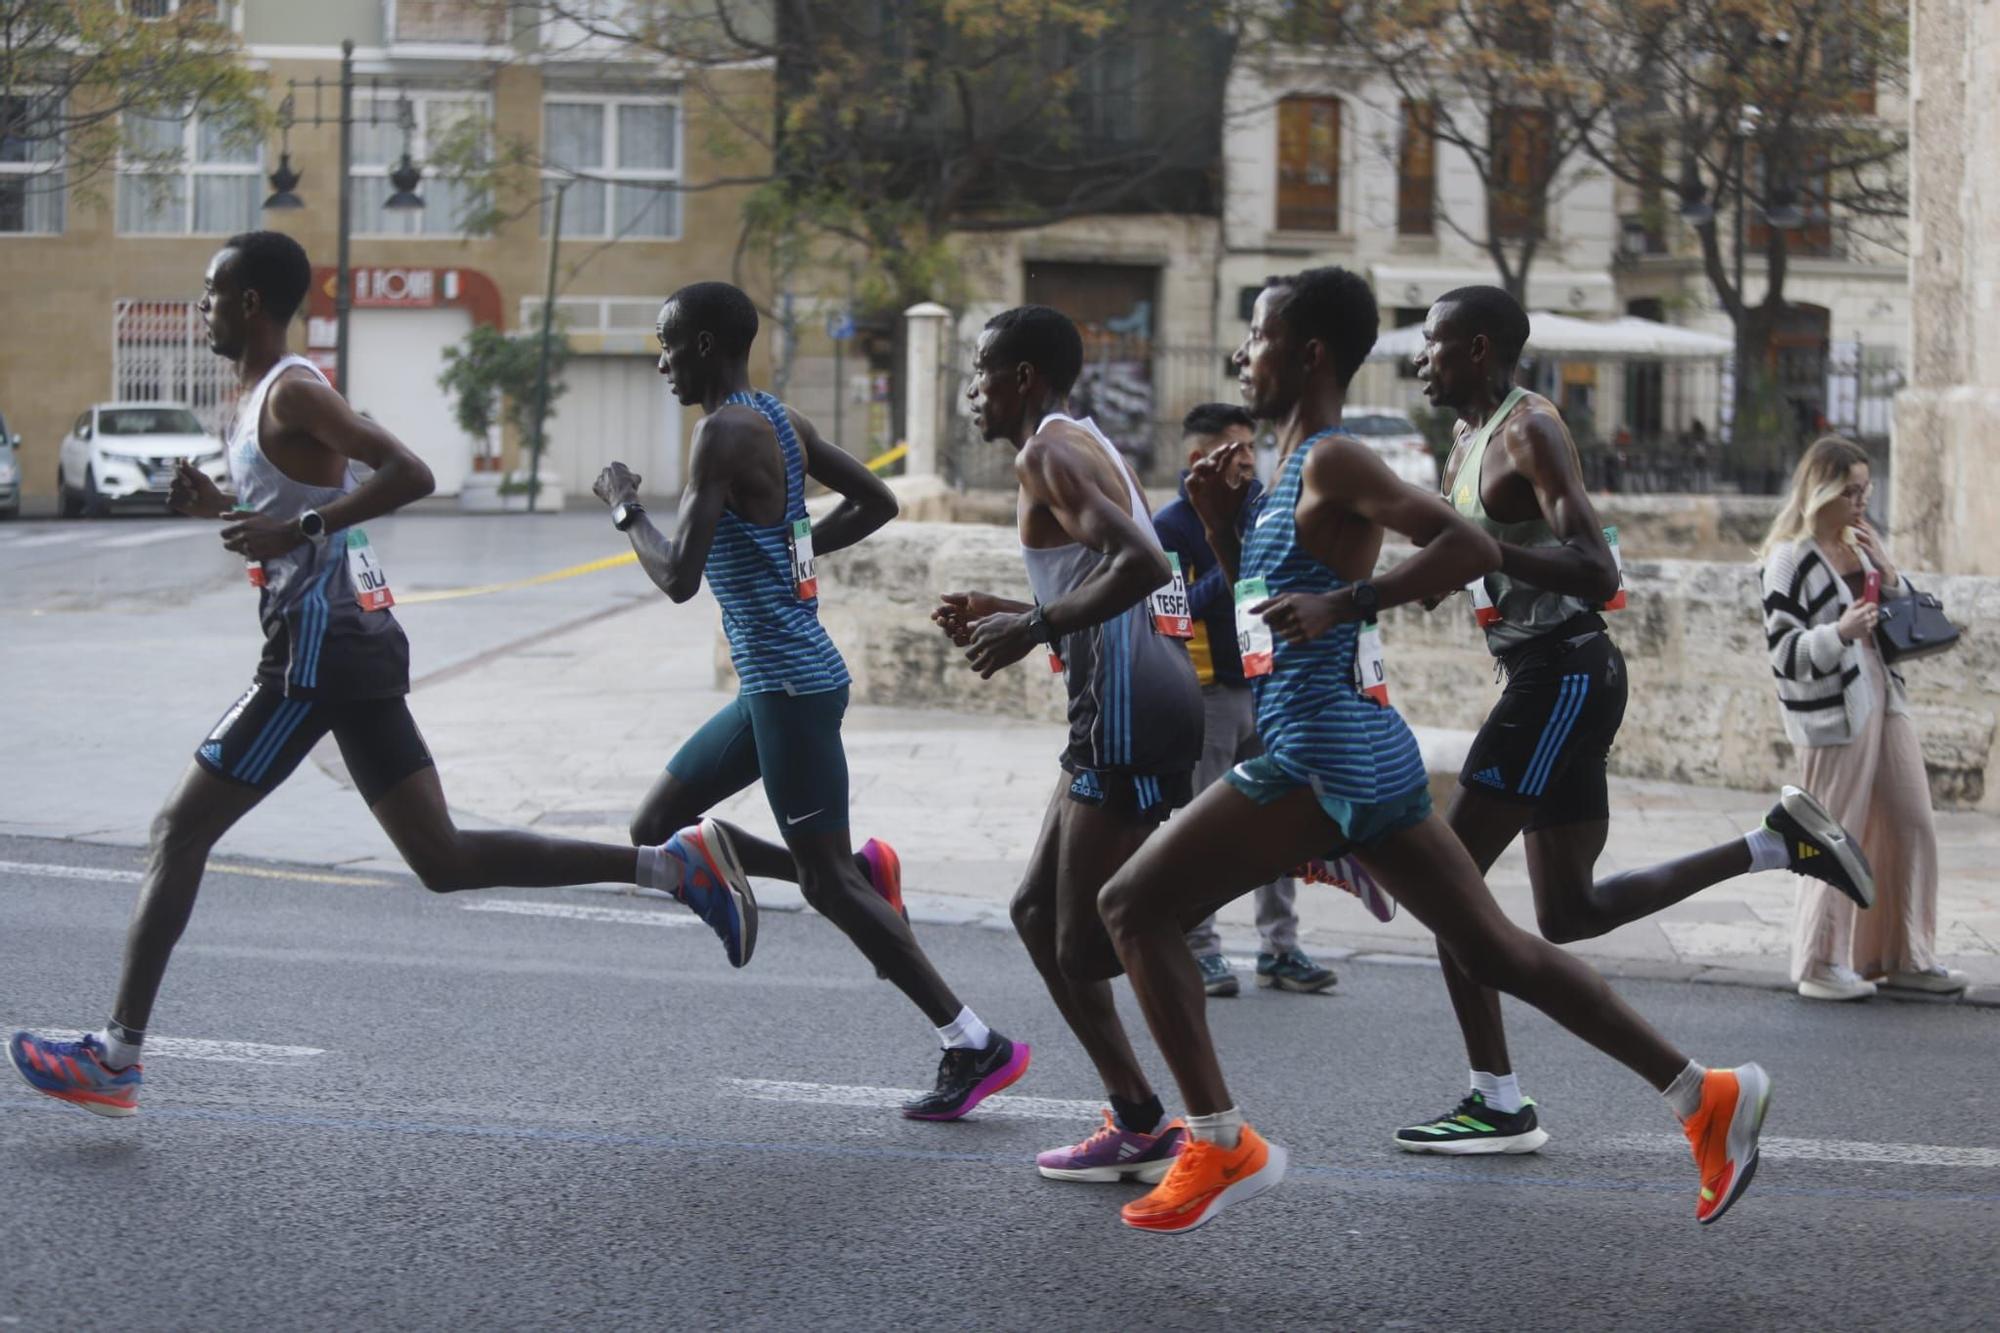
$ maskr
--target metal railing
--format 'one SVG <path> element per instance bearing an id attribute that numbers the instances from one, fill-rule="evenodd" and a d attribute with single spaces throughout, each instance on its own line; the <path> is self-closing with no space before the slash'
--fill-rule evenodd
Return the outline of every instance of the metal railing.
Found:
<path id="1" fill-rule="evenodd" d="M 210 351 L 204 322 L 192 302 L 121 299 L 114 302 L 111 399 L 119 401 L 159 401 L 179 403 L 191 409 L 209 431 L 222 435 L 237 403 L 238 387 L 230 362 Z"/>

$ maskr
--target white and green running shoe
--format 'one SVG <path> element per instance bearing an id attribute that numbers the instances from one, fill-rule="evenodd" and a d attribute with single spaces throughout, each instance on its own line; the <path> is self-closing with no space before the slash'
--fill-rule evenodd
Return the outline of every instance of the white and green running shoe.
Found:
<path id="1" fill-rule="evenodd" d="M 1547 1133 L 1539 1128 L 1533 1100 L 1528 1098 L 1519 1111 L 1508 1113 L 1486 1105 L 1480 1093 L 1472 1092 L 1450 1113 L 1437 1120 L 1400 1129 L 1395 1133 L 1395 1146 L 1407 1152 L 1455 1155 L 1533 1153 L 1549 1139 Z"/>

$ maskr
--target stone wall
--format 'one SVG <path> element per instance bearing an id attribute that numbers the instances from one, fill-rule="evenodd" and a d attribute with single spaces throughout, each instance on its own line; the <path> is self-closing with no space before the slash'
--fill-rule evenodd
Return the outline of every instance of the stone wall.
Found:
<path id="1" fill-rule="evenodd" d="M 1755 570 L 1747 561 L 1726 563 L 1627 559 L 1629 608 L 1611 618 L 1631 672 L 1631 699 L 1612 765 L 1628 776 L 1761 789 L 1796 777 L 1796 765 L 1783 732 L 1764 645 Z M 982 682 L 927 618 L 940 592 L 977 589 L 1027 601 L 1025 574 L 1014 533 L 1003 526 L 898 521 L 860 546 L 819 560 L 823 620 L 849 662 L 856 702 L 948 708 L 1060 721 L 1063 689 L 1040 653 Z M 1989 782 L 1996 714 L 2000 714 L 2000 637 L 1979 631 L 2000 622 L 2000 578 L 1917 576 L 1917 583 L 1941 594 L 1954 619 L 1970 628 L 1957 649 L 1906 670 L 1939 807 L 2000 809 L 2000 782 Z M 1383 618 L 1393 701 L 1415 725 L 1449 729 L 1475 729 L 1498 694 L 1493 664 L 1461 598 L 1432 613 L 1401 607 Z M 717 681 L 728 685 L 727 648 L 717 643 Z M 1385 564 L 1408 554 L 1391 549 Z"/>

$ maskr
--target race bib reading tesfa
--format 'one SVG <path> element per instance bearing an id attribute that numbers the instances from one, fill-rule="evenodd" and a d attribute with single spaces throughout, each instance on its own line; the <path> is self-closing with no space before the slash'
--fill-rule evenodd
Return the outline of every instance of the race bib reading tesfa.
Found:
<path id="1" fill-rule="evenodd" d="M 1188 593 L 1179 557 L 1176 553 L 1168 552 L 1167 556 L 1172 572 L 1170 581 L 1149 595 L 1148 600 L 1155 633 L 1183 640 L 1192 639 L 1193 631 Z"/>
<path id="2" fill-rule="evenodd" d="M 1270 596 L 1266 580 L 1259 577 L 1237 581 L 1234 591 L 1235 620 L 1239 652 L 1244 676 L 1251 679 L 1269 674 L 1273 668 L 1274 638 L 1271 628 L 1260 616 L 1251 613 L 1249 608 L 1265 601 Z"/>
<path id="3" fill-rule="evenodd" d="M 817 591 L 811 523 L 809 519 L 803 518 L 791 524 L 788 540 L 793 578 L 798 600 L 805 601 L 816 598 Z"/>
<path id="4" fill-rule="evenodd" d="M 1372 618 L 1361 623 L 1357 631 L 1354 665 L 1355 683 L 1358 692 L 1382 706 L 1389 705 L 1389 692 L 1386 680 L 1381 635 L 1377 621 Z"/>
<path id="5" fill-rule="evenodd" d="M 346 532 L 347 561 L 357 603 L 363 611 L 379 611 L 394 606 L 394 598 L 386 576 L 364 531 L 359 528 L 350 528 Z"/>

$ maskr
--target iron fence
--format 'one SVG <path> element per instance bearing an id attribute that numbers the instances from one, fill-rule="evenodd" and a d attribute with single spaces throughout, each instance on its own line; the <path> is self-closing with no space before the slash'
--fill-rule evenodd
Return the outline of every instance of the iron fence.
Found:
<path id="1" fill-rule="evenodd" d="M 205 324 L 193 302 L 120 299 L 114 303 L 111 397 L 118 401 L 170 401 L 189 407 L 208 430 L 221 435 L 235 406 L 238 388 L 230 362 L 210 351 Z"/>

